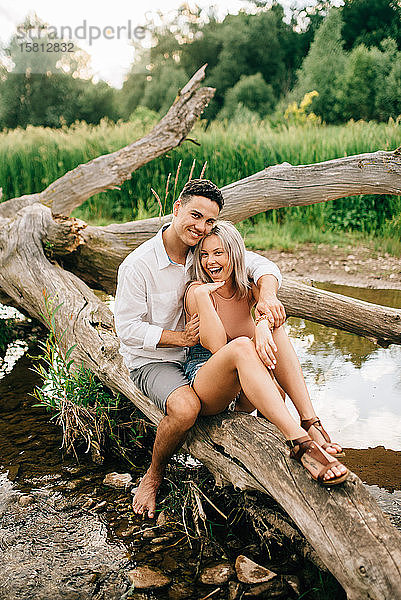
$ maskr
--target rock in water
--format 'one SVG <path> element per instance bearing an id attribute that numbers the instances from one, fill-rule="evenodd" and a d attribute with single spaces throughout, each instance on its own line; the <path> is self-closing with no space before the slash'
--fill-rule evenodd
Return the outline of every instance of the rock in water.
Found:
<path id="1" fill-rule="evenodd" d="M 183 583 L 174 583 L 171 587 L 168 592 L 169 600 L 179 600 L 194 599 L 194 591 L 193 587 Z"/>
<path id="2" fill-rule="evenodd" d="M 220 585 L 226 583 L 234 574 L 234 570 L 229 562 L 222 562 L 212 566 L 210 566 L 203 569 L 200 575 L 199 581 L 204 584 L 215 585 Z"/>
<path id="3" fill-rule="evenodd" d="M 34 503 L 35 501 L 34 497 L 30 495 L 21 495 L 18 500 L 18 504 L 22 507 L 26 507 Z"/>
<path id="4" fill-rule="evenodd" d="M 128 473 L 124 473 L 120 474 L 120 473 L 113 472 L 107 474 L 103 481 L 103 484 L 116 488 L 126 488 L 131 485 L 132 481 L 132 476 Z"/>
<path id="5" fill-rule="evenodd" d="M 146 566 L 138 566 L 138 567 L 128 572 L 127 576 L 129 580 L 135 587 L 135 589 L 143 589 L 149 590 L 161 588 L 171 584 L 172 580 L 169 576 L 165 575 L 160 569 Z"/>
<path id="6" fill-rule="evenodd" d="M 236 560 L 235 564 L 235 568 L 239 582 L 250 584 L 257 584 L 266 582 L 277 576 L 277 574 L 260 565 L 243 555 L 239 555 Z"/>

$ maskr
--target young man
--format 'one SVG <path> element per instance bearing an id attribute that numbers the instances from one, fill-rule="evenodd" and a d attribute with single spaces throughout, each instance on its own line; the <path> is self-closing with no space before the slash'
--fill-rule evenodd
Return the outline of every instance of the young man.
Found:
<path id="1" fill-rule="evenodd" d="M 200 402 L 184 375 L 182 368 L 186 356 L 185 348 L 195 345 L 199 340 L 199 321 L 196 315 L 185 325 L 183 309 L 183 297 L 189 278 L 189 269 L 192 263 L 192 248 L 210 231 L 217 219 L 224 202 L 221 192 L 210 180 L 192 180 L 185 185 L 173 208 L 173 220 L 159 231 L 156 236 L 147 241 L 128 255 L 119 268 L 115 307 L 115 321 L 117 333 L 121 342 L 120 350 L 135 385 L 157 405 L 166 415 L 159 424 L 154 445 L 151 465 L 140 483 L 133 501 L 133 510 L 138 514 L 148 513 L 149 518 L 154 517 L 157 491 L 162 481 L 166 464 L 176 450 L 183 442 L 189 429 L 193 426 L 200 411 Z M 249 274 L 260 289 L 260 297 L 256 310 L 267 314 L 277 328 L 285 321 L 285 310 L 275 295 L 281 281 L 280 271 L 274 263 L 251 252 L 247 252 L 246 261 Z"/>

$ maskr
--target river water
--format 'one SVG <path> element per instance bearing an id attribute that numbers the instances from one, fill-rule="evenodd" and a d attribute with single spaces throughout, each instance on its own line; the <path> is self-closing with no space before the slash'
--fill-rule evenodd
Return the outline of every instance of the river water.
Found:
<path id="1" fill-rule="evenodd" d="M 27 353 L 27 345 L 21 341 L 11 344 L 4 359 L 0 359 L 0 504 L 0 548 L 3 552 L 0 579 L 0 599 L 17 600 L 48 598 L 50 588 L 54 591 L 54 598 L 96 598 L 86 590 L 95 587 L 109 599 L 120 598 L 126 584 L 120 574 L 126 561 L 138 550 L 138 542 L 128 542 L 123 531 L 133 523 L 129 508 L 129 495 L 124 491 L 108 490 L 101 484 L 106 472 L 121 470 L 121 466 L 109 462 L 101 466 L 94 466 L 85 455 L 78 464 L 73 457 L 61 456 L 61 433 L 49 420 L 49 415 L 35 405 L 34 399 L 29 395 L 38 383 L 37 375 L 32 372 L 32 360 Z M 316 410 L 332 437 L 346 448 L 345 464 L 358 474 L 396 525 L 401 524 L 401 347 L 393 345 L 384 350 L 364 338 L 291 317 L 287 324 L 289 334 L 297 351 Z M 343 286 L 321 285 L 326 289 L 380 304 L 401 308 L 401 292 L 392 290 L 367 290 Z M 68 514 L 72 496 L 90 504 L 90 510 L 70 515 L 70 529 L 63 527 L 53 540 L 54 522 L 48 515 L 61 510 Z M 33 532 L 37 538 L 39 562 L 32 575 L 32 547 L 23 543 Z M 35 500 L 35 510 L 30 511 L 32 521 L 27 516 L 26 508 L 19 506 L 21 497 L 29 495 Z M 106 497 L 120 510 L 108 510 L 106 518 L 99 507 Z M 74 571 L 73 583 L 64 581 L 60 573 L 69 569 Z M 83 549 L 85 536 L 90 536 L 94 544 L 91 551 Z M 92 581 L 97 573 L 110 573 L 100 584 Z M 85 568 L 93 560 L 97 561 L 97 570 Z M 77 583 L 77 568 L 82 580 L 81 589 Z"/>

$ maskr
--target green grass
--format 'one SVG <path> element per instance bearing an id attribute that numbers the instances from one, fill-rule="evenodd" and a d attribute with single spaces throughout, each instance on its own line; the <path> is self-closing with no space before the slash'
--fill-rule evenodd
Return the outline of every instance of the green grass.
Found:
<path id="1" fill-rule="evenodd" d="M 163 199 L 168 173 L 175 175 L 179 162 L 182 161 L 177 190 L 184 186 L 195 159 L 194 177 L 198 177 L 205 160 L 208 164 L 205 175 L 221 186 L 245 177 L 271 165 L 288 162 L 294 165 L 314 163 L 345 156 L 384 149 L 391 150 L 401 145 L 401 122 L 388 121 L 388 123 L 354 122 L 339 126 L 294 126 L 274 128 L 264 122 L 244 124 L 228 123 L 212 123 L 206 130 L 204 122 L 199 122 L 189 136 L 199 142 L 199 147 L 188 141 L 133 173 L 131 180 L 124 183 L 119 190 L 110 190 L 91 198 L 75 211 L 74 215 L 92 224 L 101 225 L 144 218 L 158 215 L 158 206 L 151 192 L 152 186 Z M 54 180 L 79 164 L 106 153 L 112 152 L 143 136 L 151 125 L 137 121 L 115 124 L 103 121 L 97 126 L 90 126 L 83 123 L 57 130 L 39 127 L 31 127 L 0 133 L 0 185 L 3 189 L 3 199 L 43 190 Z M 284 229 L 271 228 L 271 233 L 277 244 L 288 245 L 308 239 L 330 240 L 342 231 L 353 231 L 370 237 L 376 245 L 382 244 L 386 251 L 399 255 L 401 231 L 401 196 L 356 196 L 349 198 L 302 207 L 285 208 L 269 212 L 268 219 L 273 225 L 287 225 Z M 165 212 L 171 211 L 172 197 L 170 193 Z M 253 219 L 252 225 L 267 219 L 262 215 Z"/>
<path id="2" fill-rule="evenodd" d="M 246 247 L 251 250 L 278 250 L 286 252 L 296 251 L 301 246 L 305 244 L 324 244 L 342 247 L 361 245 L 369 247 L 381 254 L 386 253 L 401 257 L 401 241 L 399 237 L 392 237 L 388 234 L 382 237 L 358 231 L 326 230 L 322 231 L 318 226 L 312 223 L 308 224 L 295 220 L 288 220 L 281 224 L 271 222 L 267 219 L 253 223 L 249 219 L 236 225 L 245 241 Z"/>
<path id="3" fill-rule="evenodd" d="M 298 221 L 287 221 L 282 224 L 273 223 L 267 220 L 258 222 L 253 224 L 248 220 L 239 224 L 238 228 L 244 238 L 247 248 L 254 250 L 266 250 L 273 249 L 291 252 L 297 249 L 301 244 L 312 243 L 318 244 L 322 243 L 327 244 L 348 245 L 351 239 L 356 239 L 361 240 L 363 236 L 358 233 L 353 234 L 348 234 L 344 232 L 322 231 L 314 224 L 305 225 Z"/>

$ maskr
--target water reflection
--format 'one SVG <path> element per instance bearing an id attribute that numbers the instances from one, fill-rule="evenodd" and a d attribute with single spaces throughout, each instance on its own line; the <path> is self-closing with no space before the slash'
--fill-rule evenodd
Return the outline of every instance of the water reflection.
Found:
<path id="1" fill-rule="evenodd" d="M 306 380 L 318 414 L 338 441 L 346 447 L 365 448 L 381 445 L 394 450 L 401 450 L 401 416 L 400 412 L 401 386 L 401 347 L 393 345 L 386 349 L 379 348 L 370 341 L 351 334 L 329 328 L 300 319 L 290 318 L 287 325 L 289 333 L 303 368 Z"/>
<path id="2" fill-rule="evenodd" d="M 372 303 L 395 308 L 401 308 L 401 290 L 391 289 L 380 289 L 360 288 L 351 286 L 327 283 L 319 283 L 315 282 L 314 287 L 351 297 Z"/>

